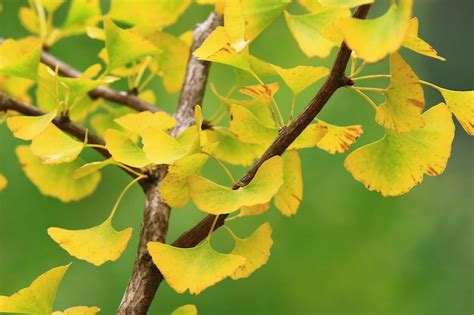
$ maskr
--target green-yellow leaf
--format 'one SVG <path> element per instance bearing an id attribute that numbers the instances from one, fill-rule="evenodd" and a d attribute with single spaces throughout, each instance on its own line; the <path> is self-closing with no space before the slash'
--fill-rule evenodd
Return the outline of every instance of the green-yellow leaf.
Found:
<path id="1" fill-rule="evenodd" d="M 134 32 L 132 30 L 122 29 L 117 26 L 108 18 L 104 18 L 105 36 L 105 42 L 107 50 L 109 65 L 109 70 L 113 70 L 122 66 L 124 66 L 134 61 L 146 56 L 155 54 L 159 52 L 157 48 L 150 42 L 144 39 Z"/>
<path id="2" fill-rule="evenodd" d="M 103 168 L 108 165 L 114 164 L 116 162 L 111 158 L 102 161 L 92 162 L 83 165 L 77 169 L 74 173 L 74 178 L 77 179 L 87 176 L 96 172 L 97 172 Z"/>
<path id="3" fill-rule="evenodd" d="M 7 119 L 7 125 L 15 137 L 24 140 L 31 140 L 46 129 L 47 127 L 55 117 L 57 112 L 55 110 L 51 112 L 41 116 L 17 116 L 11 117 Z"/>
<path id="4" fill-rule="evenodd" d="M 5 40 L 0 46 L 0 73 L 36 80 L 42 45 L 40 40 L 34 37 L 27 37 L 25 38 L 16 40 L 10 39 Z"/>
<path id="5" fill-rule="evenodd" d="M 180 208 L 185 206 L 189 200 L 189 190 L 187 181 L 189 176 L 199 173 L 203 165 L 207 162 L 208 156 L 201 153 L 197 153 L 185 157 L 177 161 L 169 166 L 167 175 L 160 184 L 159 191 L 163 201 L 173 208 Z"/>
<path id="6" fill-rule="evenodd" d="M 0 172 L 0 191 L 4 190 L 7 186 L 8 185 L 8 181 L 6 177 L 2 174 Z"/>
<path id="7" fill-rule="evenodd" d="M 44 195 L 55 197 L 64 202 L 76 201 L 85 198 L 94 192 L 101 178 L 100 173 L 95 173 L 85 176 L 78 180 L 74 179 L 74 172 L 84 163 L 79 159 L 69 163 L 65 163 L 54 165 L 44 165 L 39 158 L 33 155 L 29 146 L 17 146 L 16 153 L 22 167 L 27 176 L 40 191 Z"/>
<path id="8" fill-rule="evenodd" d="M 243 239 L 235 237 L 235 246 L 231 253 L 235 255 L 241 256 L 246 258 L 245 263 L 232 274 L 231 278 L 235 280 L 248 277 L 255 271 L 268 261 L 270 254 L 270 250 L 273 244 L 273 241 L 271 237 L 272 231 L 271 227 L 269 223 L 263 223 L 250 237 Z"/>
<path id="9" fill-rule="evenodd" d="M 423 127 L 424 123 L 422 113 L 425 103 L 424 93 L 418 78 L 411 68 L 402 58 L 397 52 L 390 56 L 390 66 L 391 78 L 390 85 L 385 93 L 386 101 L 377 108 L 376 121 L 385 128 L 394 130 L 398 132 L 404 132 Z"/>
<path id="10" fill-rule="evenodd" d="M 199 209 L 205 212 L 213 214 L 222 214 L 232 212 L 242 207 L 265 203 L 271 200 L 283 183 L 283 162 L 282 158 L 278 156 L 274 156 L 263 163 L 252 180 L 248 185 L 235 190 L 229 187 L 223 186 L 197 175 L 193 175 L 188 178 L 188 184 L 191 199 Z"/>
<path id="11" fill-rule="evenodd" d="M 274 65 L 275 70 L 285 83 L 290 89 L 295 96 L 298 95 L 308 87 L 322 78 L 329 74 L 329 69 L 325 67 L 301 66 L 297 66 L 293 68 L 287 69 L 282 68 L 278 66 Z"/>
<path id="12" fill-rule="evenodd" d="M 363 133 L 362 126 L 358 125 L 342 126 L 338 126 L 329 124 L 318 119 L 318 124 L 322 125 L 326 127 L 328 131 L 324 137 L 317 142 L 317 147 L 326 151 L 331 154 L 347 152 L 349 148 Z"/>
<path id="13" fill-rule="evenodd" d="M 33 86 L 34 82 L 32 80 L 14 76 L 4 75 L 0 74 L 0 90 L 6 94 L 22 102 L 27 103 L 31 103 L 31 98 L 28 93 L 28 90 Z"/>
<path id="14" fill-rule="evenodd" d="M 137 113 L 131 113 L 121 117 L 115 119 L 115 122 L 127 130 L 138 135 L 142 133 L 146 128 L 151 127 L 160 130 L 168 130 L 176 125 L 176 120 L 170 115 L 164 112 L 160 112 L 152 113 L 148 111 Z"/>
<path id="15" fill-rule="evenodd" d="M 375 1 L 373 0 L 318 0 L 321 5 L 327 7 L 337 7 L 350 8 L 366 4 L 372 3 Z"/>
<path id="16" fill-rule="evenodd" d="M 259 215 L 263 213 L 264 213 L 270 209 L 270 205 L 267 203 L 263 203 L 265 204 L 259 204 L 251 206 L 245 206 L 241 208 L 239 214 L 235 217 L 239 217 L 252 216 Z"/>
<path id="17" fill-rule="evenodd" d="M 115 230 L 112 225 L 111 218 L 108 219 L 96 227 L 80 230 L 70 230 L 54 227 L 48 228 L 48 233 L 50 237 L 72 256 L 84 260 L 97 266 L 101 265 L 108 261 L 114 261 L 118 259 L 126 247 L 132 234 L 132 228 L 128 228 L 124 230 L 120 231 Z"/>
<path id="18" fill-rule="evenodd" d="M 144 144 L 143 150 L 145 153 L 147 158 L 155 164 L 171 164 L 175 161 L 185 156 L 189 151 L 175 139 L 165 132 L 156 128 L 148 127 L 140 134 L 142 138 L 143 146 Z"/>
<path id="19" fill-rule="evenodd" d="M 79 155 L 84 147 L 84 143 L 73 139 L 58 128 L 54 124 L 50 123 L 47 128 L 32 140 L 31 149 L 33 154 L 39 157 L 44 164 L 57 164 L 70 162 L 76 159 Z"/>
<path id="20" fill-rule="evenodd" d="M 63 311 L 56 311 L 51 314 L 54 315 L 94 315 L 100 312 L 100 308 L 93 306 L 95 307 L 79 306 L 75 306 L 77 307 L 72 307 L 67 309 Z"/>
<path id="21" fill-rule="evenodd" d="M 459 122 L 466 132 L 470 135 L 474 135 L 474 91 L 454 91 L 446 89 L 439 89 L 447 105 Z"/>
<path id="22" fill-rule="evenodd" d="M 212 248 L 208 240 L 205 240 L 202 244 L 192 248 L 180 248 L 157 242 L 148 242 L 148 248 L 149 252 L 155 264 L 160 270 L 168 284 L 178 293 L 184 293 L 187 289 L 192 294 L 198 294 L 207 288 L 232 275 L 239 267 L 243 265 L 246 259 L 241 256 L 229 254 L 223 254 L 216 251 Z"/>
<path id="23" fill-rule="evenodd" d="M 146 166 L 152 163 L 147 157 L 143 149 L 141 148 L 135 143 L 126 135 L 118 131 L 113 129 L 109 129 L 104 133 L 104 137 L 106 144 L 107 149 L 115 160 L 130 166 L 135 167 L 141 168 Z"/>
<path id="24" fill-rule="evenodd" d="M 191 304 L 187 304 L 179 307 L 172 312 L 171 315 L 197 315 L 198 313 L 196 306 Z"/>
<path id="25" fill-rule="evenodd" d="M 409 26 L 405 37 L 402 44 L 403 46 L 416 52 L 420 54 L 440 60 L 445 61 L 446 59 L 438 55 L 436 50 L 428 43 L 422 39 L 418 37 L 418 33 L 419 25 L 418 19 L 415 17 L 409 21 Z"/>
<path id="26" fill-rule="evenodd" d="M 66 19 L 64 23 L 61 28 L 63 35 L 72 35 L 84 33 L 87 27 L 95 26 L 99 22 L 101 17 L 100 2 L 99 0 L 72 0 L 69 9 Z"/>
<path id="27" fill-rule="evenodd" d="M 450 111 L 444 104 L 438 104 L 424 114 L 426 125 L 422 128 L 405 133 L 397 133 L 388 129 L 383 139 L 360 148 L 351 153 L 345 160 L 345 166 L 355 179 L 361 182 L 370 190 L 376 191 L 385 196 L 395 196 L 405 194 L 422 181 L 424 174 L 435 176 L 441 174 L 444 170 L 451 152 L 451 146 L 455 130 Z"/>
<path id="28" fill-rule="evenodd" d="M 0 312 L 11 313 L 22 313 L 40 315 L 49 315 L 52 313 L 52 309 L 61 280 L 68 269 L 70 265 L 66 265 L 51 269 L 41 275 L 32 282 L 30 286 L 20 290 L 10 296 L 0 296 Z"/>
<path id="29" fill-rule="evenodd" d="M 339 24 L 339 28 L 347 45 L 356 52 L 358 57 L 370 63 L 379 61 L 389 54 L 397 51 L 402 44 L 409 26 L 409 22 L 412 14 L 413 0 L 399 0 L 398 4 L 393 1 L 388 11 L 382 16 L 378 18 L 365 20 L 354 18 L 349 18 L 344 20 Z"/>
<path id="30" fill-rule="evenodd" d="M 276 208 L 279 209 L 282 214 L 286 216 L 291 216 L 297 213 L 303 197 L 303 182 L 302 178 L 301 161 L 297 150 L 291 150 L 284 153 L 282 157 L 283 159 L 283 183 L 275 196 L 274 200 Z"/>

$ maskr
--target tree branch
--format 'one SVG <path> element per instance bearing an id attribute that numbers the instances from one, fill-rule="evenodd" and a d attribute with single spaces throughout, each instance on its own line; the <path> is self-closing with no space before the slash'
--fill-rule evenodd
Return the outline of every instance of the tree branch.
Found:
<path id="1" fill-rule="evenodd" d="M 278 136 L 262 156 L 240 180 L 233 188 L 237 189 L 248 184 L 254 176 L 259 167 L 268 159 L 276 155 L 281 155 L 301 133 L 314 119 L 337 89 L 352 83 L 345 75 L 345 71 L 352 51 L 343 43 L 337 56 L 330 74 L 325 83 L 304 110 L 294 122 L 287 127 L 281 130 Z M 199 222 L 199 223 L 176 239 L 171 245 L 184 248 L 194 247 L 206 238 L 211 228 L 216 216 L 212 215 L 208 215 Z M 354 18 L 364 19 L 367 15 L 371 5 L 360 6 L 354 14 Z M 215 230 L 225 224 L 225 220 L 228 214 L 224 214 L 219 216 L 213 230 Z M 163 280 L 163 275 L 159 273 L 158 283 Z"/>
<path id="2" fill-rule="evenodd" d="M 159 191 L 160 182 L 166 176 L 167 170 L 166 164 L 157 166 L 145 187 L 146 200 L 139 241 L 134 267 L 122 300 L 117 313 L 125 315 L 134 314 L 146 314 L 152 302 L 157 289 L 162 279 L 159 271 L 152 261 L 147 249 L 147 243 L 151 241 L 165 242 L 170 214 L 170 207 L 162 201 Z M 199 47 L 211 32 L 218 26 L 222 24 L 222 16 L 212 13 L 204 23 L 197 25 L 193 34 L 193 42 L 190 56 L 176 114 L 177 125 L 171 134 L 175 137 L 194 122 L 194 108 L 197 104 L 201 104 L 204 95 L 210 64 L 209 62 L 197 60 L 191 53 Z"/>
<path id="3" fill-rule="evenodd" d="M 138 111 L 145 111 L 156 112 L 160 110 L 153 105 L 146 102 L 133 95 L 104 86 L 101 86 L 94 89 L 89 92 L 90 97 L 94 99 L 101 98 L 129 107 Z M 43 51 L 40 57 L 41 62 L 54 69 L 58 67 L 59 72 L 65 76 L 73 78 L 79 78 L 82 74 L 81 72 L 70 65 L 62 61 L 50 54 Z M 5 40 L 0 37 L 0 45 Z"/>

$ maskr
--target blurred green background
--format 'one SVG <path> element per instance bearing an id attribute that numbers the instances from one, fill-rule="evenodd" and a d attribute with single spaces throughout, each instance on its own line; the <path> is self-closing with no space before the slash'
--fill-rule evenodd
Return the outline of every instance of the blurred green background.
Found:
<path id="1" fill-rule="evenodd" d="M 178 306 L 188 303 L 196 304 L 201 314 L 255 314 L 468 315 L 474 313 L 473 145 L 458 124 L 451 157 L 445 173 L 435 178 L 425 176 L 424 182 L 403 197 L 385 198 L 364 188 L 343 167 L 344 155 L 330 155 L 320 150 L 307 150 L 302 153 L 305 198 L 298 214 L 290 218 L 283 217 L 274 209 L 260 217 L 240 220 L 230 224 L 242 236 L 249 235 L 261 222 L 270 221 L 274 231 L 274 244 L 270 261 L 250 278 L 237 281 L 226 280 L 196 296 L 177 294 L 163 282 L 149 314 L 168 314 Z M 9 185 L 0 195 L 0 294 L 8 295 L 29 284 L 33 279 L 53 266 L 74 262 L 61 285 L 55 306 L 57 310 L 78 305 L 96 305 L 102 308 L 102 314 L 113 314 L 120 301 L 132 269 L 143 205 L 143 194 L 137 186 L 127 195 L 116 216 L 115 225 L 119 228 L 132 226 L 135 234 L 119 261 L 96 267 L 71 257 L 48 237 L 46 229 L 51 226 L 79 229 L 96 225 L 105 218 L 129 177 L 115 168 L 104 169 L 101 185 L 92 196 L 80 202 L 64 204 L 52 198 L 42 196 L 21 171 L 13 149 L 21 142 L 13 139 L 5 125 L 0 125 L 0 171 L 9 179 Z M 470 0 L 445 1 L 441 0 L 416 0 L 414 14 L 419 17 L 421 36 L 449 60 L 443 63 L 402 49 L 403 54 L 421 78 L 450 89 L 461 90 L 473 89 L 474 23 L 474 2 Z M 374 111 L 351 91 L 339 90 L 319 116 L 334 124 L 362 124 L 365 132 L 354 148 L 381 137 L 382 129 L 374 123 Z M 322 60 L 306 58 L 299 49 L 281 17 L 252 44 L 252 54 L 287 68 L 299 64 L 320 65 Z M 97 61 L 97 54 L 103 44 L 78 35 L 61 41 L 50 52 L 81 70 Z M 18 6 L 27 5 L 27 1 L 5 0 L 0 21 L 0 36 L 18 38 L 27 34 L 17 20 Z M 204 215 L 189 206 L 172 212 L 169 236 L 170 242 Z M 211 10 L 209 6 L 192 6 L 169 31 L 175 34 L 191 29 L 196 22 L 204 20 Z M 220 91 L 226 91 L 235 79 L 230 68 L 214 64 L 209 82 L 214 82 Z M 158 105 L 172 112 L 178 95 L 166 95 L 158 79 L 151 83 L 158 96 Z M 220 230 L 212 240 L 216 246 L 225 250 L 229 245 L 228 236 Z M 207 117 L 212 115 L 217 102 L 212 93 L 207 93 L 204 104 Z M 316 91 L 317 86 L 312 86 L 298 100 L 299 109 L 303 107 Z M 426 90 L 427 104 L 434 105 L 442 100 L 436 92 Z M 374 17 L 385 11 L 387 1 L 379 1 L 370 16 Z M 367 73 L 387 72 L 386 63 L 368 67 Z M 279 96 L 280 103 L 285 104 L 289 97 L 288 89 L 282 86 Z M 100 158 L 95 152 L 86 154 L 90 160 Z M 302 12 L 296 5 L 290 5 L 289 11 Z M 236 169 L 237 176 L 244 173 L 244 169 Z M 66 6 L 58 13 L 63 17 Z"/>

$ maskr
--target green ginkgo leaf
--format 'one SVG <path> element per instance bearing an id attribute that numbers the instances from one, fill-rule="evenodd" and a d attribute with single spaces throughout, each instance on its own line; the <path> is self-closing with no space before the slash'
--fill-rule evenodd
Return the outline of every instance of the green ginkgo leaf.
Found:
<path id="1" fill-rule="evenodd" d="M 283 183 L 274 197 L 275 206 L 284 216 L 291 216 L 297 213 L 303 197 L 303 185 L 301 161 L 297 150 L 291 150 L 286 152 L 282 155 L 283 161 Z"/>
<path id="2" fill-rule="evenodd" d="M 94 162 L 87 163 L 78 168 L 74 173 L 74 178 L 77 179 L 84 177 L 99 171 L 100 170 L 108 165 L 110 165 L 116 163 L 113 159 L 114 158 L 110 158 L 102 161 Z"/>
<path id="3" fill-rule="evenodd" d="M 34 37 L 27 37 L 25 38 L 16 40 L 12 39 L 6 39 L 0 46 L 0 74 L 6 74 L 36 80 L 42 47 L 41 41 Z"/>
<path id="4" fill-rule="evenodd" d="M 160 270 L 168 284 L 178 293 L 184 293 L 187 289 L 192 294 L 198 294 L 207 288 L 232 275 L 246 260 L 244 257 L 236 255 L 219 253 L 212 248 L 208 239 L 201 244 L 192 248 L 180 248 L 157 242 L 149 242 L 147 246 L 154 263 Z"/>
<path id="5" fill-rule="evenodd" d="M 62 36 L 67 36 L 84 33 L 87 27 L 95 26 L 101 19 L 100 0 L 72 0 L 67 14 L 66 19 L 61 28 Z"/>
<path id="6" fill-rule="evenodd" d="M 423 127 L 424 123 L 422 113 L 425 103 L 424 93 L 418 78 L 411 68 L 397 52 L 390 56 L 390 66 L 391 78 L 390 85 L 385 93 L 386 101 L 377 108 L 376 119 L 378 123 L 386 128 L 394 130 L 398 132 L 406 132 L 414 129 Z"/>
<path id="7" fill-rule="evenodd" d="M 360 148 L 351 153 L 344 162 L 345 167 L 351 172 L 355 179 L 363 183 L 367 189 L 376 191 L 385 196 L 395 196 L 405 194 L 422 181 L 424 174 L 435 176 L 441 174 L 444 170 L 451 152 L 451 146 L 455 129 L 449 109 L 442 103 L 429 109 L 424 115 L 425 127 L 405 133 L 397 133 L 388 129 L 383 139 Z"/>
<path id="8" fill-rule="evenodd" d="M 198 313 L 196 306 L 191 304 L 187 304 L 179 307 L 172 312 L 171 315 L 197 315 Z"/>
<path id="9" fill-rule="evenodd" d="M 269 201 L 277 192 L 283 182 L 283 178 L 282 174 L 283 168 L 283 163 L 282 158 L 278 156 L 274 156 L 263 163 L 250 183 L 244 187 L 234 190 L 228 187 L 220 185 L 207 179 L 197 175 L 193 175 L 188 178 L 188 184 L 190 196 L 195 205 L 202 211 L 213 214 L 222 214 L 232 212 L 242 207 L 265 203 Z"/>
<path id="10" fill-rule="evenodd" d="M 9 117 L 7 120 L 7 125 L 15 137 L 24 140 L 31 140 L 45 130 L 47 127 L 55 117 L 57 113 L 55 110 L 51 112 L 41 116 L 19 116 Z"/>
<path id="11" fill-rule="evenodd" d="M 146 166 L 152 163 L 148 158 L 144 151 L 126 135 L 117 130 L 109 129 L 104 133 L 104 137 L 106 144 L 107 149 L 115 160 L 130 166 L 135 167 L 141 168 Z"/>
<path id="12" fill-rule="evenodd" d="M 44 164 L 57 164 L 70 162 L 76 159 L 79 155 L 84 147 L 84 143 L 75 140 L 55 126 L 55 125 L 51 123 L 41 133 L 32 140 L 31 149 L 32 153 L 40 158 Z"/>
<path id="13" fill-rule="evenodd" d="M 55 197 L 64 202 L 76 201 L 85 198 L 94 192 L 101 178 L 100 173 L 93 173 L 76 180 L 74 177 L 75 172 L 84 162 L 79 159 L 69 163 L 65 163 L 54 165 L 48 165 L 42 164 L 39 158 L 33 155 L 29 146 L 17 146 L 16 153 L 23 170 L 27 176 L 40 191 L 43 195 Z"/>
<path id="14" fill-rule="evenodd" d="M 398 4 L 393 0 L 388 11 L 382 16 L 378 18 L 365 20 L 354 18 L 349 18 L 342 20 L 339 24 L 339 29 L 343 36 L 348 47 L 355 51 L 358 57 L 370 63 L 379 61 L 389 54 L 397 51 L 402 44 L 409 26 L 409 22 L 412 14 L 413 0 L 399 0 Z"/>
<path id="15" fill-rule="evenodd" d="M 185 156 L 189 151 L 175 139 L 165 132 L 156 128 L 148 127 L 140 135 L 142 138 L 143 145 L 143 150 L 145 153 L 147 158 L 155 164 L 170 164 L 179 159 Z"/>
<path id="16" fill-rule="evenodd" d="M 109 218 L 99 225 L 91 228 L 80 230 L 70 230 L 54 227 L 48 228 L 48 233 L 50 237 L 72 256 L 84 260 L 97 266 L 101 265 L 108 261 L 114 261 L 118 259 L 126 247 L 132 234 L 132 228 L 128 228 L 124 230 L 120 231 L 115 230 L 112 225 L 111 218 Z"/>
<path id="17" fill-rule="evenodd" d="M 57 291 L 64 275 L 70 266 L 66 265 L 51 269 L 41 275 L 32 282 L 30 286 L 20 290 L 10 296 L 0 296 L 0 312 L 11 313 L 21 313 L 41 315 L 51 315 L 54 302 L 56 298 Z"/>
<path id="18" fill-rule="evenodd" d="M 322 6 L 329 7 L 337 7 L 350 8 L 366 4 L 373 3 L 374 3 L 374 0 L 317 0 Z"/>
<path id="19" fill-rule="evenodd" d="M 116 25 L 108 18 L 104 18 L 105 36 L 105 41 L 109 64 L 109 70 L 113 70 L 122 66 L 124 66 L 134 61 L 146 56 L 155 54 L 159 52 L 157 48 L 150 42 L 144 39 L 134 32 L 130 30 L 120 28 Z"/>
<path id="20" fill-rule="evenodd" d="M 272 231 L 271 227 L 269 223 L 263 223 L 250 237 L 243 239 L 239 238 L 234 235 L 235 244 L 231 254 L 241 256 L 246 258 L 245 263 L 232 274 L 231 278 L 235 280 L 248 277 L 255 271 L 268 261 L 270 254 L 270 250 L 273 244 L 273 241 L 271 237 Z"/>

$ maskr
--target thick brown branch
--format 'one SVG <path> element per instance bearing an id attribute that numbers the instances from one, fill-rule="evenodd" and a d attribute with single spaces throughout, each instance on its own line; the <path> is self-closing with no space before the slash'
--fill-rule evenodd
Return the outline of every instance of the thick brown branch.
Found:
<path id="1" fill-rule="evenodd" d="M 145 111 L 156 112 L 160 109 L 144 101 L 133 95 L 104 86 L 99 87 L 90 91 L 89 94 L 93 99 L 102 98 L 129 107 L 138 111 Z M 43 51 L 41 54 L 41 62 L 54 69 L 57 67 L 60 73 L 65 76 L 73 78 L 77 78 L 81 76 L 81 72 L 70 65 L 62 61 L 50 54 Z M 0 39 L 0 44 L 4 41 L 1 37 Z"/>
<path id="2" fill-rule="evenodd" d="M 161 165 L 154 170 L 153 175 L 145 188 L 146 200 L 137 253 L 131 277 L 118 310 L 118 314 L 146 314 L 153 300 L 156 291 L 162 279 L 159 271 L 152 261 L 147 249 L 147 243 L 151 241 L 164 242 L 166 238 L 170 213 L 170 207 L 162 201 L 158 191 L 161 180 L 167 174 L 167 166 Z M 191 55 L 189 60 L 176 114 L 177 125 L 172 134 L 176 136 L 186 128 L 194 123 L 194 106 L 201 103 L 204 95 L 210 63 L 198 60 Z M 198 48 L 211 32 L 218 26 L 222 24 L 222 17 L 212 13 L 204 23 L 197 26 L 194 32 L 191 52 Z"/>

